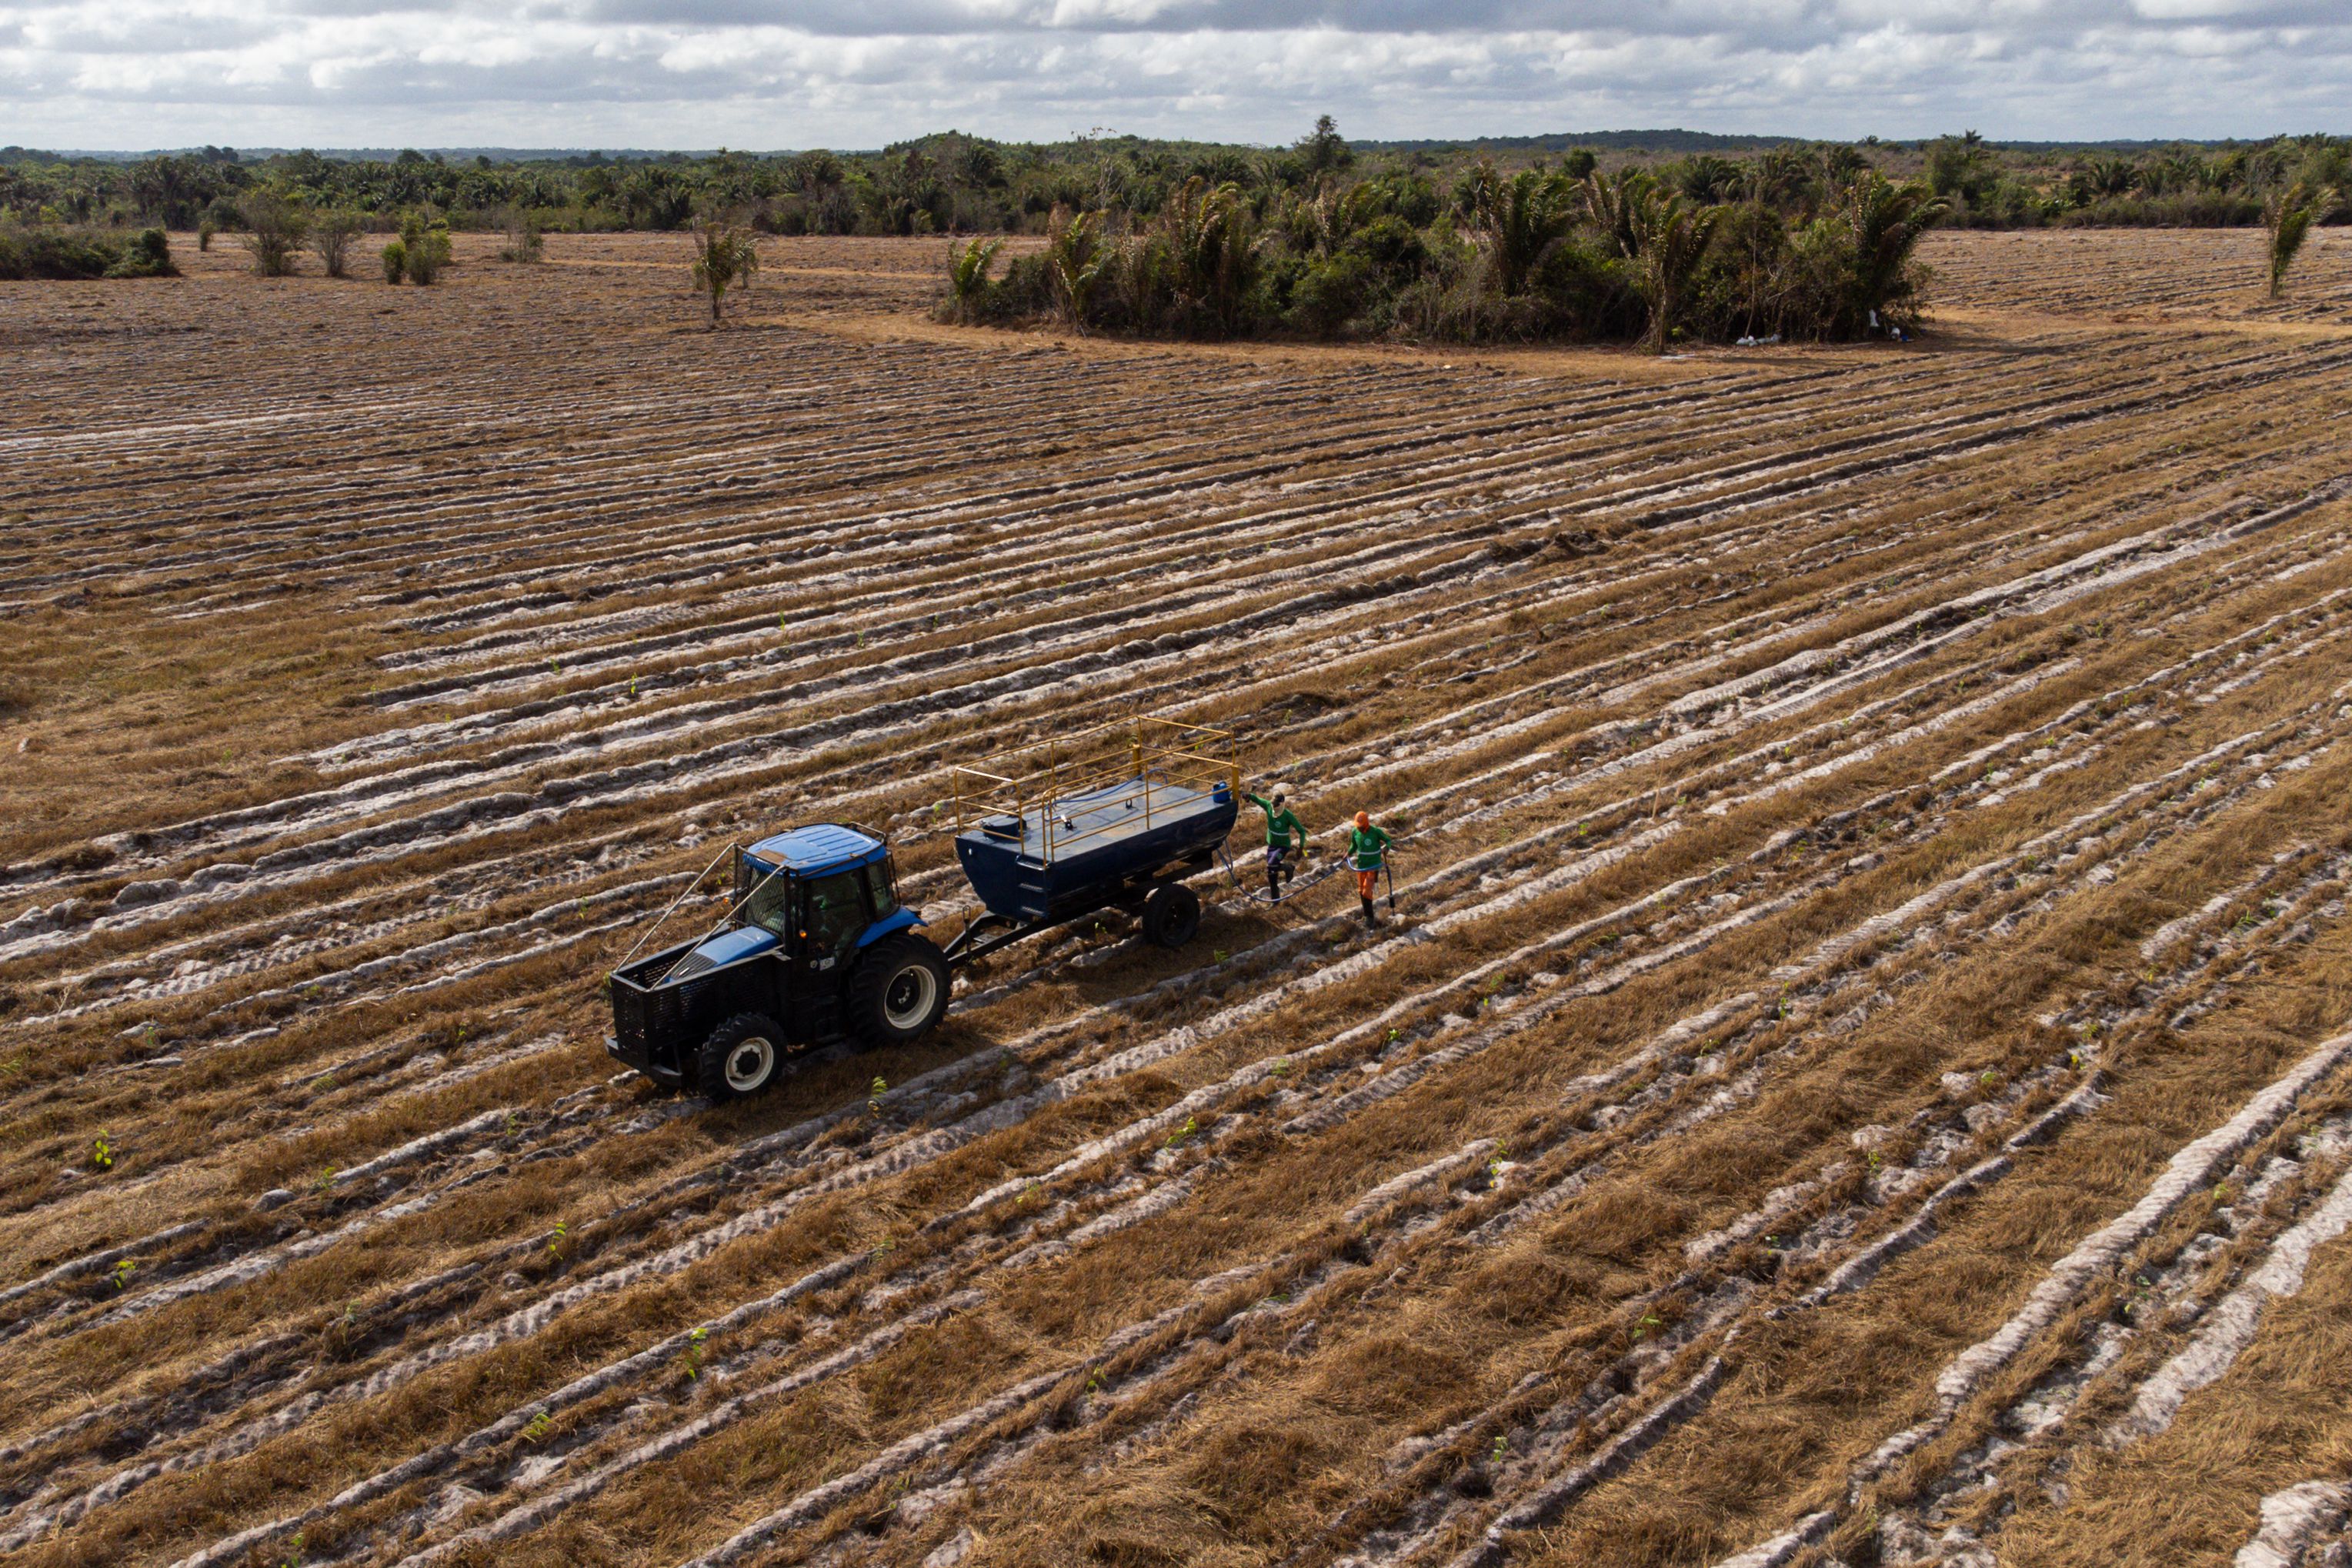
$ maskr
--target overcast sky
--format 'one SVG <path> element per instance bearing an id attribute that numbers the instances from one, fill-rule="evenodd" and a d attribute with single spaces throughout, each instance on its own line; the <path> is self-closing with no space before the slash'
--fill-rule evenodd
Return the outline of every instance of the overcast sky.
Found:
<path id="1" fill-rule="evenodd" d="M 1274 142 L 1294 140 L 1323 110 L 1355 138 L 1437 137 L 1638 127 L 1903 139 L 1974 126 L 1996 140 L 2237 135 L 2352 128 L 2352 0 L 454 0 L 389 5 L 376 0 L 89 0 L 78 5 L 0 5 L 0 142 L 61 148 L 246 145 L 853 148 L 952 127 L 1008 138 L 1056 139 L 1091 130 Z"/>

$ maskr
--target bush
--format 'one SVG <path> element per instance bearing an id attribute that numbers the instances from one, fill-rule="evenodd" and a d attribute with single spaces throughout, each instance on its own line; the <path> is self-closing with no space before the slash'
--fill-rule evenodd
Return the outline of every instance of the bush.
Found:
<path id="1" fill-rule="evenodd" d="M 266 190 L 247 194 L 238 210 L 247 231 L 242 243 L 254 258 L 254 271 L 264 277 L 282 277 L 295 272 L 295 258 L 310 228 L 310 217 L 298 200 L 277 191 Z"/>
<path id="2" fill-rule="evenodd" d="M 167 235 L 160 226 L 141 230 L 124 248 L 120 258 L 106 269 L 105 276 L 110 278 L 141 278 L 178 276 L 178 270 L 171 258 Z"/>
<path id="3" fill-rule="evenodd" d="M 1308 265 L 1288 289 L 1290 321 L 1304 330 L 1316 336 L 1336 336 L 1366 302 L 1374 273 L 1370 264 L 1361 254 L 1346 252 Z"/>
<path id="4" fill-rule="evenodd" d="M 389 284 L 398 284 L 404 279 L 406 268 L 406 247 L 402 240 L 395 238 L 381 248 L 380 257 L 384 280 Z"/>
<path id="5" fill-rule="evenodd" d="M 542 226 L 537 216 L 522 208 L 509 209 L 502 215 L 501 225 L 506 236 L 506 245 L 497 253 L 499 260 L 517 264 L 536 264 L 543 258 Z"/>
<path id="6" fill-rule="evenodd" d="M 213 239 L 218 231 L 218 226 L 211 218 L 207 217 L 199 222 L 196 229 L 199 252 L 208 252 Z"/>
<path id="7" fill-rule="evenodd" d="M 152 227 L 128 237 L 117 231 L 43 226 L 27 228 L 11 225 L 0 227 L 0 280 L 85 280 L 104 278 L 141 278 L 177 276 L 163 231 Z"/>
<path id="8" fill-rule="evenodd" d="M 344 209 L 328 209 L 318 214 L 312 222 L 309 236 L 310 247 L 321 261 L 328 277 L 340 279 L 348 276 L 348 255 L 351 245 L 364 227 L 360 214 Z"/>
<path id="9" fill-rule="evenodd" d="M 413 213 L 404 219 L 399 243 L 405 278 L 409 282 L 420 286 L 433 285 L 451 261 L 452 243 L 446 220 L 436 219 L 428 221 L 422 214 Z M 391 246 L 384 252 L 387 281 L 399 281 L 391 271 Z"/>

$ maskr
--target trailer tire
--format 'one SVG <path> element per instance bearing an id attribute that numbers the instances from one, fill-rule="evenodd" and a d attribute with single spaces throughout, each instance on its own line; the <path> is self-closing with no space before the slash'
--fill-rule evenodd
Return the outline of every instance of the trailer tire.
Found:
<path id="1" fill-rule="evenodd" d="M 697 1084 L 706 1093 L 724 1100 L 753 1095 L 772 1085 L 785 1054 L 782 1031 L 773 1019 L 760 1014 L 740 1014 L 730 1016 L 715 1028 L 697 1055 Z"/>
<path id="2" fill-rule="evenodd" d="M 944 1015 L 950 995 L 949 969 L 938 947 L 921 936 L 902 932 L 876 942 L 862 957 L 849 986 L 849 1012 L 852 1029 L 869 1047 L 899 1045 L 917 1040 L 934 1027 Z"/>
<path id="3" fill-rule="evenodd" d="M 1153 889 L 1144 905 L 1143 922 L 1145 936 L 1157 944 L 1171 950 L 1182 947 L 1198 932 L 1201 913 L 1199 898 L 1191 889 L 1178 883 L 1166 883 Z"/>

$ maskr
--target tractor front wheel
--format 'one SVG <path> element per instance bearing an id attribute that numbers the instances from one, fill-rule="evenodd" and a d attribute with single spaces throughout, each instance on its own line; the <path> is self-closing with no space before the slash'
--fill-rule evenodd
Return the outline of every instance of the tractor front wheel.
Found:
<path id="1" fill-rule="evenodd" d="M 869 1047 L 899 1045 L 918 1039 L 936 1026 L 946 1010 L 950 993 L 948 966 L 937 947 L 926 939 L 909 932 L 876 941 L 862 957 L 849 986 L 849 1018 L 854 1030 Z"/>
<path id="2" fill-rule="evenodd" d="M 1201 910 L 1198 896 L 1188 887 L 1173 882 L 1156 887 L 1146 900 L 1143 914 L 1144 934 L 1155 943 L 1171 950 L 1183 946 L 1198 932 Z"/>
<path id="3" fill-rule="evenodd" d="M 730 1016 L 716 1028 L 697 1055 L 697 1077 L 700 1089 L 720 1099 L 746 1097 L 762 1090 L 773 1080 L 783 1055 L 782 1032 L 775 1021 L 761 1014 L 742 1014 Z"/>

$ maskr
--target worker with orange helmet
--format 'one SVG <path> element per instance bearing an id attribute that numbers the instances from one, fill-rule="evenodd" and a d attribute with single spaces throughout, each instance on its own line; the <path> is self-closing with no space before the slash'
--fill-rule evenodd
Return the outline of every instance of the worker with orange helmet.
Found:
<path id="1" fill-rule="evenodd" d="M 1349 837 L 1348 858 L 1356 873 L 1358 889 L 1368 928 L 1377 928 L 1373 897 L 1383 868 L 1385 853 L 1392 840 L 1383 829 L 1374 826 L 1368 812 L 1357 811 Z"/>

